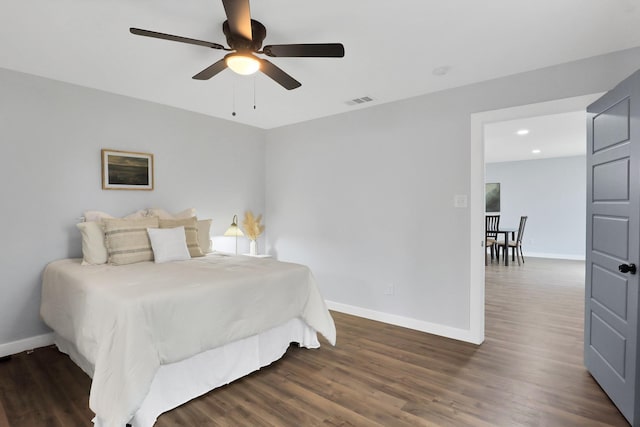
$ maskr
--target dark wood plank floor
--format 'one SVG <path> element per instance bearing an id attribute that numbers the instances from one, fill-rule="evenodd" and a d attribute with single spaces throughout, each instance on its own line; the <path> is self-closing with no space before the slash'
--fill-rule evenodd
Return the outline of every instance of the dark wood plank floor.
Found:
<path id="1" fill-rule="evenodd" d="M 338 331 L 338 347 L 326 345 L 317 350 L 290 348 L 286 356 L 269 367 L 190 402 L 160 417 L 157 426 L 472 426 L 627 426 L 625 420 L 582 366 L 584 273 L 582 262 L 548 260 L 528 258 L 523 266 L 492 264 L 487 267 L 486 306 L 486 342 L 477 346 L 333 312 Z M 0 363 L 0 426 L 88 426 L 93 415 L 87 407 L 90 379 L 66 357 L 50 347 L 14 356 L 10 362 Z"/>

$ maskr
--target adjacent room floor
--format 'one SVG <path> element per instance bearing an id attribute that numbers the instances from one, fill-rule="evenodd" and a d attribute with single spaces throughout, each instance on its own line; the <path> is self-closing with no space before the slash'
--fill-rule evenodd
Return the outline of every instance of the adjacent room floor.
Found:
<path id="1" fill-rule="evenodd" d="M 338 345 L 334 349 L 323 341 L 323 347 L 317 350 L 290 348 L 286 356 L 269 367 L 190 402 L 160 417 L 157 426 L 486 426 L 627 426 L 626 421 L 582 366 L 584 286 L 584 262 L 528 258 L 523 266 L 492 263 L 486 268 L 486 342 L 477 346 L 333 312 L 338 331 Z M 65 356 L 49 346 L 29 354 L 23 353 L 0 365 L 0 426 L 88 426 L 92 415 L 87 405 L 90 379 Z"/>

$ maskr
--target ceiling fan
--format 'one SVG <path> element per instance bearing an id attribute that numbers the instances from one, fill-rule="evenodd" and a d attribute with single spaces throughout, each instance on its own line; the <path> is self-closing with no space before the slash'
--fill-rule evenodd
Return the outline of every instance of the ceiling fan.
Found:
<path id="1" fill-rule="evenodd" d="M 272 57 L 344 57 L 344 46 L 340 43 L 298 44 L 289 44 L 267 45 L 262 48 L 262 43 L 266 36 L 266 28 L 258 21 L 251 19 L 249 0 L 222 0 L 227 18 L 222 28 L 227 40 L 228 48 L 221 44 L 135 28 L 129 28 L 132 34 L 203 46 L 231 52 L 221 59 L 192 77 L 198 80 L 208 80 L 228 67 L 239 74 L 246 75 L 252 74 L 259 70 L 288 90 L 294 89 L 301 86 L 299 82 L 267 59 L 258 58 L 255 54 L 262 54 Z"/>

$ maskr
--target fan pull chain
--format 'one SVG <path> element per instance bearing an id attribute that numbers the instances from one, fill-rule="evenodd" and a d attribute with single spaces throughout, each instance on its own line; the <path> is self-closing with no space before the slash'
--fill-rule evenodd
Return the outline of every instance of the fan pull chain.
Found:
<path id="1" fill-rule="evenodd" d="M 236 80 L 234 77 L 233 82 L 233 88 L 232 92 L 233 92 L 232 111 L 232 116 L 236 116 L 235 106 L 236 96 Z"/>
<path id="2" fill-rule="evenodd" d="M 253 83 L 254 88 L 253 93 L 253 109 L 256 110 L 256 78 L 254 74 Z"/>

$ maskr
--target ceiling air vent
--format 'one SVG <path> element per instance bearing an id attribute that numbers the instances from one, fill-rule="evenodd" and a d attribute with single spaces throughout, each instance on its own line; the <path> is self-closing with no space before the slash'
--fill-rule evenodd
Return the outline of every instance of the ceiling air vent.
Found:
<path id="1" fill-rule="evenodd" d="M 346 104 L 351 106 L 365 103 L 373 101 L 372 97 L 366 96 L 365 97 L 357 98 L 347 101 L 346 100 Z"/>

